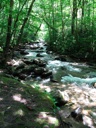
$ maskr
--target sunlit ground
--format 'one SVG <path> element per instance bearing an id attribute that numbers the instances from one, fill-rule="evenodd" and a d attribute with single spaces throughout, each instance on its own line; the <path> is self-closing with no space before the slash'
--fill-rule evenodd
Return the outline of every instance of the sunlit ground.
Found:
<path id="1" fill-rule="evenodd" d="M 52 125 L 55 126 L 53 127 L 59 126 L 59 122 L 57 118 L 52 116 L 47 112 L 40 112 L 37 119 L 36 118 L 36 122 L 39 122 L 40 124 L 45 123 L 50 125 L 48 126 Z"/>

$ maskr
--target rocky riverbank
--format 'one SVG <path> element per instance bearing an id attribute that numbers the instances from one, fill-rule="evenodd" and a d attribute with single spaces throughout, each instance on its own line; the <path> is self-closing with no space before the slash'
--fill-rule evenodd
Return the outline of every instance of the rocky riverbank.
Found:
<path id="1" fill-rule="evenodd" d="M 50 115 L 49 112 L 45 113 L 40 114 L 39 124 L 35 127 L 38 128 L 43 128 L 43 127 L 47 128 L 51 127 L 66 128 L 95 128 L 96 126 L 96 91 L 95 86 L 96 80 L 95 75 L 96 77 L 96 71 L 95 65 L 88 65 L 85 63 L 80 63 L 73 61 L 70 57 L 63 55 L 60 57 L 56 55 L 52 54 L 52 52 L 46 51 L 46 46 L 42 43 L 35 44 L 35 43 L 32 45 L 20 46 L 17 51 L 14 52 L 14 54 L 13 59 L 12 59 L 7 62 L 7 66 L 5 72 L 10 79 L 14 79 L 14 78 L 24 84 L 24 88 L 28 86 L 29 90 L 34 90 L 34 88 L 37 89 L 42 92 L 52 95 L 53 99 L 55 99 L 53 103 L 57 109 L 57 111 L 53 117 L 56 122 L 55 123 L 57 124 L 52 124 L 52 120 L 51 124 L 47 122 L 47 125 L 45 122 L 49 119 L 47 115 Z M 43 103 L 43 99 L 38 99 L 44 106 L 46 110 L 47 106 Z M 24 103 L 25 107 L 27 104 L 27 108 L 31 111 L 32 108 L 30 104 L 28 108 L 27 103 Z M 36 103 L 38 102 L 36 97 L 34 93 L 32 94 Z M 21 95 L 20 93 L 20 95 L 16 95 L 17 99 L 20 99 Z M 53 113 L 54 113 L 54 108 L 50 107 Z M 44 122 L 40 124 L 40 122 L 43 118 Z M 31 128 L 31 124 L 30 126 L 26 127 Z M 37 108 L 34 107 L 35 111 Z M 40 92 L 41 96 L 43 95 Z M 43 108 L 42 105 L 40 107 Z M 30 99 L 31 100 L 31 98 L 29 95 Z M 10 90 L 11 92 L 11 87 Z M 30 102 L 31 105 L 31 101 Z"/>

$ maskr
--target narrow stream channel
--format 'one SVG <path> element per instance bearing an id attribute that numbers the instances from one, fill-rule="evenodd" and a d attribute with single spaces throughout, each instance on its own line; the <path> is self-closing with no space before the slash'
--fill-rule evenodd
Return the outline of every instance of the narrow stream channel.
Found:
<path id="1" fill-rule="evenodd" d="M 52 71 L 54 78 L 55 79 L 60 83 L 64 83 L 69 84 L 67 83 L 72 83 L 78 86 L 89 86 L 91 87 L 94 82 L 95 84 L 96 80 L 96 69 L 95 69 L 96 67 L 92 67 L 86 64 L 86 63 L 70 62 L 63 61 L 57 60 L 54 58 L 56 57 L 52 52 L 51 54 L 47 53 L 46 46 L 45 46 L 41 43 L 38 44 L 39 48 L 31 50 L 30 49 L 26 49 L 26 50 L 29 54 L 25 56 L 26 58 L 32 60 L 30 59 L 38 58 L 44 61 L 46 61 L 47 64 L 47 68 L 51 71 Z M 42 57 L 37 57 L 37 55 L 38 54 Z M 26 46 L 29 47 L 31 46 Z"/>
<path id="2" fill-rule="evenodd" d="M 60 108 L 59 114 L 61 119 L 62 119 L 62 123 L 64 120 L 64 128 L 70 128 L 68 124 L 72 124 L 73 128 L 84 128 L 95 128 L 96 124 L 96 120 L 95 122 L 96 116 L 96 87 L 92 86 L 96 83 L 96 66 L 95 64 L 89 65 L 86 63 L 82 62 L 78 62 L 69 57 L 70 58 L 64 59 L 66 61 L 61 61 L 59 55 L 47 50 L 47 46 L 43 43 L 36 43 L 38 44 L 26 45 L 25 49 L 20 50 L 28 54 L 24 55 L 19 55 L 19 60 L 21 60 L 22 61 L 24 65 L 20 67 L 15 68 L 15 69 L 18 79 L 19 77 L 21 81 L 22 76 L 24 78 L 22 82 L 31 86 L 34 87 L 40 88 L 41 90 L 49 93 L 55 98 L 57 102 L 56 106 Z M 74 109 L 78 110 L 82 110 L 82 114 L 78 113 L 77 118 L 79 114 L 81 114 L 82 118 L 78 124 L 78 121 L 73 117 L 72 112 L 74 113 Z M 49 75 L 50 76 L 46 77 L 45 78 L 46 75 L 46 71 Z M 66 121 L 68 125 L 68 126 L 68 127 L 65 127 Z M 43 64 L 43 67 L 39 65 L 40 63 Z M 20 61 L 16 60 L 15 63 L 19 62 Z M 66 102 L 68 106 L 66 108 Z M 18 70 L 19 71 L 21 72 L 19 74 Z M 87 126 L 89 127 L 85 127 L 85 125 Z"/>

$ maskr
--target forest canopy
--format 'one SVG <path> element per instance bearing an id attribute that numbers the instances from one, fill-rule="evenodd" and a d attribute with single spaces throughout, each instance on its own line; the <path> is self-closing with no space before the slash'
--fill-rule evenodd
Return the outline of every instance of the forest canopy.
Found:
<path id="1" fill-rule="evenodd" d="M 89 58 L 91 59 L 95 59 L 96 53 L 96 4 L 96 0 L 1 0 L 0 3 L 0 51 L 4 51 L 3 52 L 5 59 L 3 60 L 7 60 L 9 49 L 12 53 L 16 47 L 20 44 L 23 44 L 32 42 L 38 40 L 43 40 L 47 42 L 50 49 L 57 51 L 61 54 L 65 53 L 68 54 L 73 54 L 74 56 L 78 56 L 82 58 L 82 54 L 85 59 Z"/>

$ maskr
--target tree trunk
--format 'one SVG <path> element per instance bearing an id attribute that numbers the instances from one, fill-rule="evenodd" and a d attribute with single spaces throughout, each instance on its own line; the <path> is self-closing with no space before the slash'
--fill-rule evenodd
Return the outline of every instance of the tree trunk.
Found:
<path id="1" fill-rule="evenodd" d="M 85 5 L 84 0 L 82 0 L 82 11 L 81 24 L 81 31 L 82 33 L 84 26 L 83 28 L 84 16 L 84 7 Z"/>
<path id="2" fill-rule="evenodd" d="M 35 38 L 37 36 L 38 32 L 39 31 L 42 24 L 41 22 L 34 35 Z"/>
<path id="3" fill-rule="evenodd" d="M 60 0 L 60 8 L 61 14 L 62 26 L 62 41 L 64 41 L 64 22 L 63 11 L 62 0 Z"/>
<path id="4" fill-rule="evenodd" d="M 17 14 L 16 18 L 14 22 L 13 29 L 13 31 L 11 35 L 13 38 L 12 42 L 11 42 L 14 47 L 14 42 L 16 34 L 16 29 L 18 20 L 21 12 L 22 12 L 23 8 L 27 1 L 28 0 L 25 0 L 21 8 Z M 20 6 L 19 7 L 20 9 Z M 13 50 L 14 50 L 14 49 L 13 48 Z"/>
<path id="5" fill-rule="evenodd" d="M 6 38 L 5 47 L 3 49 L 4 61 L 4 63 L 5 65 L 8 58 L 9 46 L 10 46 L 11 38 L 11 33 L 12 21 L 12 17 L 13 3 L 15 1 L 11 0 L 10 1 L 10 7 L 8 19 L 7 32 Z"/>
<path id="6" fill-rule="evenodd" d="M 75 31 L 75 20 L 77 17 L 77 0 L 73 0 L 73 6 L 72 17 L 71 30 L 72 35 L 74 35 Z"/>
<path id="7" fill-rule="evenodd" d="M 54 2 L 55 1 L 51 0 L 51 4 L 52 14 L 51 13 L 52 17 L 51 16 L 52 20 L 52 24 L 53 28 L 56 28 L 55 27 L 55 21 L 54 17 L 55 19 L 54 14 Z M 52 29 L 52 41 L 54 42 L 56 39 L 55 35 L 56 35 L 54 30 L 55 29 Z"/>
<path id="8" fill-rule="evenodd" d="M 26 25 L 27 21 L 32 9 L 33 5 L 35 1 L 36 0 L 32 0 L 31 4 L 30 5 L 29 9 L 25 18 L 24 19 L 23 23 L 21 27 L 17 41 L 16 46 L 18 46 L 20 44 L 22 37 L 25 25 Z"/>
<path id="9" fill-rule="evenodd" d="M 95 26 L 94 23 L 95 20 L 94 19 L 96 19 L 94 18 L 94 14 L 95 12 L 94 13 L 95 5 L 94 5 L 94 0 L 93 0 L 93 10 L 92 10 L 93 12 L 92 12 L 92 45 L 93 45 L 93 49 L 95 49 L 96 48 L 96 45 L 94 39 L 95 36 L 94 36 L 94 26 Z M 94 45 L 95 44 L 95 46 Z M 95 47 L 95 48 L 94 47 Z"/>

